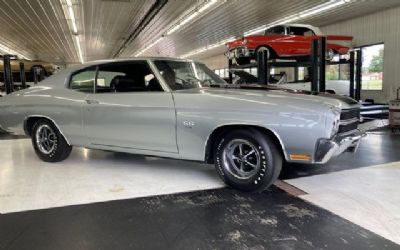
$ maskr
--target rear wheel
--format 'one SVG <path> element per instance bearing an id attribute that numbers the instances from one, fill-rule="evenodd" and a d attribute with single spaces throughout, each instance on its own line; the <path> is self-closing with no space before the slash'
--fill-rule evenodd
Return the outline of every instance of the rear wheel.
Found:
<path id="1" fill-rule="evenodd" d="M 46 162 L 58 162 L 63 160 L 67 158 L 72 150 L 72 146 L 68 145 L 65 139 L 58 129 L 48 120 L 43 119 L 36 122 L 31 132 L 33 146 L 36 153 L 40 159 Z"/>
<path id="2" fill-rule="evenodd" d="M 226 184 L 243 191 L 262 191 L 271 185 L 278 177 L 282 167 L 282 156 L 274 142 L 269 136 L 262 133 L 255 129 L 240 129 L 223 136 L 217 145 L 215 150 L 214 159 L 216 169 L 220 177 Z"/>

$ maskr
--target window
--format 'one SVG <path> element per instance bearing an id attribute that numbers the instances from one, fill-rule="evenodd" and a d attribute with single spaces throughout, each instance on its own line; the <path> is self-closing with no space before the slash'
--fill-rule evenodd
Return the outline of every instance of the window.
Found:
<path id="1" fill-rule="evenodd" d="M 211 84 L 215 84 L 226 83 L 221 78 L 203 64 L 184 61 L 158 60 L 154 62 L 166 82 L 172 90 L 191 89 L 195 88 L 199 88 L 203 86 L 207 86 Z"/>
<path id="2" fill-rule="evenodd" d="M 313 31 L 308 28 L 304 27 L 288 27 L 288 34 L 290 35 L 307 36 L 313 36 L 315 35 Z"/>
<path id="3" fill-rule="evenodd" d="M 148 66 L 147 62 L 141 61 L 136 61 L 134 62 L 127 62 L 108 64 L 99 66 L 99 70 L 97 78 L 96 93 L 119 92 L 132 92 L 155 91 L 163 91 L 158 81 Z"/>
<path id="4" fill-rule="evenodd" d="M 81 92 L 89 93 L 93 93 L 94 91 L 94 85 L 95 81 L 96 69 L 95 67 L 91 67 L 82 71 L 80 71 L 72 75 L 70 82 L 70 88 Z"/>
<path id="5" fill-rule="evenodd" d="M 362 90 L 382 90 L 383 82 L 383 72 L 384 50 L 384 44 L 379 44 L 375 45 L 365 46 L 361 47 L 362 53 Z"/>
<path id="6" fill-rule="evenodd" d="M 265 35 L 284 35 L 285 33 L 285 27 L 283 26 L 275 26 L 270 28 L 265 31 Z"/>

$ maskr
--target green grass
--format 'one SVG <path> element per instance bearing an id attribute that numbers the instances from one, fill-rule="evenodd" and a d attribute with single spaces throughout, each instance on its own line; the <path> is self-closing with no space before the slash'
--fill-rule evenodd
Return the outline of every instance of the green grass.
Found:
<path id="1" fill-rule="evenodd" d="M 362 80 L 362 90 L 382 90 L 382 80 Z"/>

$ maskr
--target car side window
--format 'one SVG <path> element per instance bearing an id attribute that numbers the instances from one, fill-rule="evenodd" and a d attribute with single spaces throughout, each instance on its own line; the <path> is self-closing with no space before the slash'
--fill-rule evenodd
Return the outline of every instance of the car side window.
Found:
<path id="1" fill-rule="evenodd" d="M 132 92 L 161 91 L 163 91 L 162 87 L 153 73 L 150 68 L 146 61 L 134 61 L 132 62 L 120 62 L 109 64 L 99 65 L 99 69 L 97 77 L 96 93 L 109 93 Z"/>
<path id="2" fill-rule="evenodd" d="M 92 67 L 78 72 L 72 75 L 70 81 L 70 85 L 69 83 L 70 89 L 86 93 L 92 93 L 94 92 L 94 88 L 96 72 L 96 67 Z"/>
<path id="3" fill-rule="evenodd" d="M 308 36 L 313 36 L 315 35 L 313 31 L 311 29 L 304 27 L 288 27 L 288 34 L 291 35 Z"/>
<path id="4" fill-rule="evenodd" d="M 265 35 L 284 35 L 285 33 L 285 27 L 283 26 L 275 26 L 270 28 L 265 31 Z"/>

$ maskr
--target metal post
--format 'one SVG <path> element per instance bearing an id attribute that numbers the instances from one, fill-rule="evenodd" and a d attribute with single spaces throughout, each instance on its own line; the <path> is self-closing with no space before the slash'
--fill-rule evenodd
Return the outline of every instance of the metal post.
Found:
<path id="1" fill-rule="evenodd" d="M 318 40 L 313 40 L 311 46 L 311 55 L 310 59 L 311 63 L 311 91 L 316 92 L 318 92 L 318 72 L 319 74 L 318 65 Z"/>
<path id="2" fill-rule="evenodd" d="M 355 98 L 357 101 L 361 100 L 361 89 L 362 71 L 362 53 L 361 49 L 356 51 L 356 83 Z"/>
<path id="3" fill-rule="evenodd" d="M 319 40 L 319 59 L 320 63 L 319 68 L 319 91 L 321 92 L 325 92 L 326 90 L 326 81 L 325 77 L 326 73 L 326 55 L 325 57 L 326 51 L 326 37 L 321 37 Z"/>
<path id="4" fill-rule="evenodd" d="M 295 67 L 294 70 L 294 81 L 297 82 L 299 81 L 299 67 Z"/>
<path id="5" fill-rule="evenodd" d="M 26 81 L 25 70 L 24 63 L 20 62 L 19 67 L 20 65 L 20 79 L 23 90 L 24 89 L 26 88 Z"/>
<path id="6" fill-rule="evenodd" d="M 268 84 L 270 70 L 269 69 L 268 62 L 269 54 L 268 56 L 269 51 L 265 49 L 261 49 L 258 51 L 257 58 L 257 65 L 258 79 L 258 83 L 261 84 Z"/>
<path id="7" fill-rule="evenodd" d="M 349 91 L 349 96 L 352 98 L 354 98 L 354 80 L 355 80 L 354 75 L 354 61 L 355 55 L 354 51 L 350 51 L 349 68 L 349 84 L 350 82 Z"/>
<path id="8" fill-rule="evenodd" d="M 232 59 L 228 59 L 228 69 L 229 79 L 229 83 L 232 83 L 233 82 L 233 78 L 231 70 L 232 64 Z"/>
<path id="9" fill-rule="evenodd" d="M 36 85 L 38 83 L 39 79 L 38 80 L 39 77 L 38 76 L 37 67 L 33 67 L 33 72 L 34 84 Z"/>
<path id="10" fill-rule="evenodd" d="M 14 91 L 13 88 L 13 82 L 11 66 L 11 55 L 5 55 L 3 56 L 4 78 L 4 83 L 6 91 L 7 95 L 8 94 Z"/>

